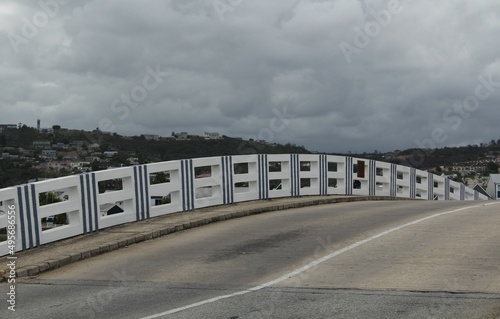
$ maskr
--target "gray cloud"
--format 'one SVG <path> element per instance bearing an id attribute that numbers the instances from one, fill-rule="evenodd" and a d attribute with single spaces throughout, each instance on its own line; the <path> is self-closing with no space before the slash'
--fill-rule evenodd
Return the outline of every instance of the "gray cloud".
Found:
<path id="1" fill-rule="evenodd" d="M 382 26 L 373 13 L 388 9 L 392 1 L 317 0 L 287 1 L 170 0 L 132 1 L 71 1 L 41 0 L 48 6 L 48 14 L 38 2 L 6 0 L 0 4 L 0 122 L 35 124 L 38 116 L 46 126 L 56 124 L 77 129 L 95 129 L 104 117 L 109 119 L 118 133 L 127 135 L 146 133 L 169 135 L 171 131 L 203 132 L 207 130 L 244 138 L 257 137 L 262 130 L 268 128 L 276 110 L 285 110 L 293 116 L 288 125 L 273 134 L 273 142 L 302 144 L 312 150 L 332 152 L 386 150 L 417 147 L 416 142 L 432 138 L 433 129 L 442 128 L 446 133 L 446 140 L 436 146 L 460 145 L 499 138 L 497 108 L 500 101 L 500 87 L 496 86 L 493 93 L 455 127 L 446 112 L 457 102 L 475 94 L 481 76 L 492 77 L 493 81 L 500 82 L 500 63 L 497 37 L 500 30 L 500 9 L 494 0 L 484 0 L 473 4 L 466 1 L 446 0 L 400 1 L 398 13 L 390 15 L 390 21 Z M 158 66 L 169 75 L 134 108 L 129 108 L 127 115 L 112 109 L 113 101 L 134 92 L 151 68 Z M 375 36 L 368 36 L 368 44 L 351 55 L 349 64 L 340 46 L 345 43 L 355 46 L 357 31 L 378 22 L 379 30 Z M 213 4 L 222 4 L 227 10 L 222 13 Z M 25 25 L 27 21 L 35 26 L 35 32 Z M 37 33 L 26 35 L 26 30 Z"/>

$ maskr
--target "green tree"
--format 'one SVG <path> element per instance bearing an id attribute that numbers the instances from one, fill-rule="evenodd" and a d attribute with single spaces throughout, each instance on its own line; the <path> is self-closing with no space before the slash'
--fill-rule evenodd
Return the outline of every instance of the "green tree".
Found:
<path id="1" fill-rule="evenodd" d="M 490 174 L 497 174 L 500 166 L 498 163 L 494 162 L 489 162 L 487 165 L 487 170 L 488 170 Z"/>
<path id="2" fill-rule="evenodd" d="M 40 206 L 43 206 L 49 204 L 60 202 L 62 201 L 61 199 L 57 197 L 57 195 L 53 192 L 46 192 L 44 193 L 40 193 L 39 196 L 39 200 Z"/>

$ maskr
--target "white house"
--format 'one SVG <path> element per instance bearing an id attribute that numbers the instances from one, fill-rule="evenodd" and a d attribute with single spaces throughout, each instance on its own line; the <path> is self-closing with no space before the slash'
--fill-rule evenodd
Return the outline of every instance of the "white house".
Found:
<path id="1" fill-rule="evenodd" d="M 489 177 L 487 184 L 487 188 L 486 190 L 491 197 L 495 200 L 500 200 L 500 174 L 491 174 Z"/>

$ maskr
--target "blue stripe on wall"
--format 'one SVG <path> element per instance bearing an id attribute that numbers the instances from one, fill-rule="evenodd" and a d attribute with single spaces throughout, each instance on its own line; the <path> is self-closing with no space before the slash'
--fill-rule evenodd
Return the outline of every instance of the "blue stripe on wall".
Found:
<path id="1" fill-rule="evenodd" d="M 98 192 L 96 179 L 96 175 L 97 174 L 93 173 L 91 174 L 92 180 L 92 186 L 91 184 L 93 200 L 94 207 L 93 205 L 95 220 L 95 229 L 98 233 L 99 229 L 99 217 L 98 198 L 97 194 Z M 89 207 L 89 211 L 93 208 Z M 91 196 L 91 194 L 88 195 Z"/>
<path id="2" fill-rule="evenodd" d="M 149 177 L 148 169 L 147 165 L 144 165 L 143 170 L 144 168 L 144 180 L 145 190 L 145 194 L 146 202 L 145 200 L 146 210 L 146 219 L 149 219 L 150 217 L 150 205 L 151 205 L 150 201 L 149 188 L 150 184 Z"/>
<path id="3" fill-rule="evenodd" d="M 194 191 L 193 160 L 182 160 L 181 163 L 182 178 L 183 196 L 183 211 L 189 211 L 194 209 Z"/>
<path id="4" fill-rule="evenodd" d="M 93 232 L 94 231 L 93 226 L 93 220 L 92 213 L 90 208 L 92 207 L 92 199 L 90 196 L 91 191 L 90 190 L 90 175 L 88 174 L 86 174 L 86 191 L 88 203 L 89 212 L 88 216 L 89 224 L 89 232 Z"/>
<path id="5" fill-rule="evenodd" d="M 370 160 L 369 163 L 369 195 L 371 196 L 375 196 L 376 192 L 376 163 L 374 160 Z"/>
<path id="6" fill-rule="evenodd" d="M 319 175 L 319 180 L 320 186 L 319 184 L 320 190 L 320 195 L 327 195 L 328 187 L 327 166 L 327 159 L 326 155 L 319 155 L 319 168 L 320 170 Z"/>
<path id="7" fill-rule="evenodd" d="M 234 203 L 234 198 L 233 175 L 233 171 L 232 156 L 221 156 L 222 174 L 223 200 L 224 204 L 230 204 Z"/>
<path id="8" fill-rule="evenodd" d="M 27 249 L 26 244 L 25 233 L 26 235 L 25 225 L 25 221 L 24 217 L 25 215 L 23 199 L 22 194 L 22 188 L 20 185 L 18 188 L 17 186 L 18 194 L 18 198 L 19 210 L 21 229 L 22 249 L 25 250 Z"/>
<path id="9" fill-rule="evenodd" d="M 86 202 L 85 189 L 84 175 L 80 175 L 80 186 L 82 215 L 83 233 L 83 234 L 87 234 L 87 213 Z"/>
<path id="10" fill-rule="evenodd" d="M 139 221 L 140 219 L 140 209 L 139 196 L 138 181 L 138 177 L 137 166 L 134 166 L 134 185 L 135 195 L 136 217 L 136 221 Z"/>
<path id="11" fill-rule="evenodd" d="M 27 185 L 24 186 L 26 208 L 26 212 L 28 227 L 29 249 L 33 247 L 33 239 L 32 226 L 31 209 L 29 201 L 29 189 Z"/>
<path id="12" fill-rule="evenodd" d="M 416 170 L 415 168 L 411 168 L 410 171 L 410 197 L 412 198 L 416 198 Z"/>
<path id="13" fill-rule="evenodd" d="M 428 173 L 428 200 L 434 200 L 434 176 L 432 173 Z"/>
<path id="14" fill-rule="evenodd" d="M 268 158 L 266 154 L 259 154 L 258 156 L 259 168 L 259 197 L 261 200 L 270 198 L 269 197 L 269 175 L 268 169 L 269 171 L 268 164 Z"/>
<path id="15" fill-rule="evenodd" d="M 139 166 L 138 169 L 139 180 L 138 183 L 140 198 L 140 216 L 141 220 L 144 220 L 145 219 L 144 194 L 143 178 L 144 179 L 142 168 L 143 167 Z"/>
<path id="16" fill-rule="evenodd" d="M 352 195 L 353 193 L 353 158 L 351 157 L 346 157 L 345 161 L 346 165 L 345 169 L 346 179 L 345 184 L 346 191 L 346 195 Z"/>
<path id="17" fill-rule="evenodd" d="M 299 155 L 297 154 L 290 154 L 290 175 L 291 193 L 291 197 L 295 197 L 299 196 L 300 190 L 300 181 L 299 174 L 300 164 L 298 159 Z"/>
<path id="18" fill-rule="evenodd" d="M 445 182 L 444 184 L 445 190 L 444 194 L 445 192 L 445 200 L 449 200 L 450 198 L 450 180 L 447 178 L 445 178 Z"/>
<path id="19" fill-rule="evenodd" d="M 34 224 L 35 228 L 36 247 L 40 247 L 40 234 L 39 223 L 37 205 L 36 192 L 35 185 L 31 183 L 31 201 L 33 205 Z"/>
<path id="20" fill-rule="evenodd" d="M 396 197 L 397 195 L 397 165 L 395 164 L 391 164 L 390 184 L 390 196 L 392 197 Z"/>

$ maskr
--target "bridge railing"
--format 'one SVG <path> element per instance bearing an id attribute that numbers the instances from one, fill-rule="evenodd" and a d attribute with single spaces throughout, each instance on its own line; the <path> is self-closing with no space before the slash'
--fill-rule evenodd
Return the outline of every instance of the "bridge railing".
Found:
<path id="1" fill-rule="evenodd" d="M 488 199 L 483 195 L 447 178 L 412 168 L 378 161 L 339 156 L 299 154 L 273 155 L 261 154 L 190 159 L 134 166 L 65 177 L 8 188 L 0 190 L 0 237 L 0 256 L 7 255 L 11 250 L 20 251 L 34 248 L 47 243 L 82 234 L 97 232 L 101 229 L 129 222 L 139 221 L 162 215 L 178 212 L 188 212 L 198 208 L 220 205 L 252 200 L 311 195 L 357 195 L 402 197 L 429 200 L 469 200 Z M 9 230 L 9 221 L 15 220 L 15 246 L 7 240 L 5 234 Z M 51 203 L 50 196 L 59 198 L 60 202 Z M 62 219 L 61 225 L 56 224 Z"/>

